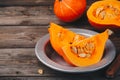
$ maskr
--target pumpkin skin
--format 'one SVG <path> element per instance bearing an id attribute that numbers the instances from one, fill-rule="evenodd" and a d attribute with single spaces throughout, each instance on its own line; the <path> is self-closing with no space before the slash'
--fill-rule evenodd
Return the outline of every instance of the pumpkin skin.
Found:
<path id="1" fill-rule="evenodd" d="M 97 1 L 92 4 L 89 8 L 87 12 L 88 21 L 89 21 L 92 26 L 99 30 L 104 30 L 110 28 L 108 29 L 116 30 L 120 30 L 120 1 L 114 0 L 105 0 L 101 1 Z"/>
<path id="2" fill-rule="evenodd" d="M 54 12 L 57 17 L 61 20 L 65 22 L 71 22 L 76 20 L 81 17 L 84 12 L 86 8 L 86 0 L 55 0 L 54 5 Z"/>
<path id="3" fill-rule="evenodd" d="M 104 53 L 105 45 L 105 44 L 108 39 L 109 35 L 108 34 L 108 30 L 104 31 L 104 32 L 93 36 L 82 40 L 82 41 L 77 42 L 71 45 L 67 45 L 63 47 L 62 48 L 62 49 L 64 53 L 67 58 L 71 63 L 72 64 L 76 66 L 78 66 L 83 67 L 92 65 L 98 63 L 101 59 Z M 87 57 L 81 57 L 77 55 L 79 54 L 77 54 L 73 52 L 72 52 L 71 48 L 72 46 L 81 47 L 85 45 L 85 44 L 89 42 L 89 41 L 93 41 L 94 43 L 94 47 L 95 47 L 92 53 L 93 54 L 89 54 L 92 55 Z"/>
<path id="4" fill-rule="evenodd" d="M 62 47 L 68 44 L 71 44 L 76 41 L 81 41 L 79 40 L 85 39 L 85 36 L 79 35 L 75 33 L 70 30 L 66 29 L 61 26 L 54 23 L 50 23 L 50 27 L 48 29 L 50 36 L 50 42 L 54 50 L 61 56 L 62 56 L 65 61 L 71 64 L 71 62 L 69 62 L 69 61 L 64 54 L 63 49 L 62 51 Z"/>

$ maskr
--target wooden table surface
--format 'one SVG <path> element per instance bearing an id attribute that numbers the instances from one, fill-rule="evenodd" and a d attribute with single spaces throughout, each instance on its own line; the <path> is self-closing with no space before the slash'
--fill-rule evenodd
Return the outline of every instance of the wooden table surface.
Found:
<path id="1" fill-rule="evenodd" d="M 48 34 L 48 29 L 50 21 L 60 25 L 61 25 L 67 28 L 70 28 L 68 27 L 87 29 L 95 31 L 100 32 L 100 31 L 94 29 L 89 23 L 86 16 L 86 11 L 84 14 L 80 19 L 72 23 L 66 23 L 59 20 L 56 17 L 53 12 L 53 8 L 54 0 L 0 0 L 0 80 L 120 80 L 120 71 L 118 74 L 114 79 L 109 79 L 105 77 L 105 72 L 108 67 L 108 66 L 100 70 L 92 72 L 86 73 L 73 74 L 56 71 L 46 66 L 39 61 L 35 54 L 35 47 L 36 43 L 40 38 L 46 34 Z M 120 32 L 118 31 L 117 33 L 113 34 L 110 38 L 114 45 L 115 45 L 117 53 L 120 53 L 118 52 L 120 49 Z M 92 3 L 97 0 L 87 0 L 87 10 Z M 43 71 L 43 73 L 41 73 L 38 71 Z"/>

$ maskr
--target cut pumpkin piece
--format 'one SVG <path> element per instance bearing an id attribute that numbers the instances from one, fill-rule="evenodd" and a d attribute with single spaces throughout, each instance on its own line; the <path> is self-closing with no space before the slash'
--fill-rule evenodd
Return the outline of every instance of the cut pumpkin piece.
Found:
<path id="1" fill-rule="evenodd" d="M 64 46 L 67 44 L 71 44 L 75 41 L 78 41 L 86 38 L 84 37 L 86 36 L 82 36 L 73 32 L 73 31 L 66 29 L 61 26 L 54 23 L 50 23 L 50 27 L 48 29 L 50 36 L 50 42 L 54 50 L 68 62 L 64 55 L 62 48 Z"/>
<path id="2" fill-rule="evenodd" d="M 102 30 L 109 29 L 107 28 L 111 29 L 115 30 L 115 31 L 120 29 L 120 1 L 116 0 L 99 0 L 101 1 L 97 1 L 92 4 L 87 11 L 87 14 L 88 20 L 92 26 L 96 28 L 97 29 Z"/>
<path id="3" fill-rule="evenodd" d="M 70 30 L 66 29 L 61 26 L 54 23 L 50 23 L 50 28 L 48 28 L 48 29 L 50 36 L 50 40 L 52 47 L 56 50 L 54 51 L 58 52 L 58 54 L 62 56 L 64 54 L 61 48 L 62 47 L 67 44 L 72 44 L 72 42 L 84 39 L 85 37 L 86 36 L 82 36 L 77 34 Z"/>
<path id="4" fill-rule="evenodd" d="M 74 44 L 70 45 L 69 44 L 63 47 L 62 48 L 63 51 L 66 57 L 71 63 L 72 64 L 76 66 L 83 66 L 81 67 L 86 66 L 92 65 L 98 63 L 101 59 L 104 53 L 105 46 L 107 39 L 108 41 L 109 33 L 108 35 L 109 30 L 108 29 L 102 33 L 98 34 L 95 35 L 82 40 L 78 42 L 74 42 Z"/>

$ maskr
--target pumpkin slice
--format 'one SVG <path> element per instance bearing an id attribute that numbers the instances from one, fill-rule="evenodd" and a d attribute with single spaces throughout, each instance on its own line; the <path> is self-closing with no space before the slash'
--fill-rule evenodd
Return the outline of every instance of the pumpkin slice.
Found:
<path id="1" fill-rule="evenodd" d="M 50 42 L 54 50 L 61 56 L 65 59 L 65 61 L 69 62 L 65 56 L 63 51 L 62 48 L 64 46 L 68 44 L 72 44 L 73 42 L 78 41 L 86 38 L 84 37 L 86 36 L 82 36 L 73 32 L 70 30 L 66 29 L 61 26 L 54 23 L 50 23 L 50 28 L 48 28 L 48 29 L 50 36 Z"/>
<path id="2" fill-rule="evenodd" d="M 116 30 L 120 29 L 120 1 L 114 0 L 104 0 L 100 1 L 97 1 L 92 4 L 89 8 L 87 12 L 87 16 L 89 21 L 91 25 L 97 29 L 101 30 L 105 30 L 107 28 L 111 28 L 109 29 L 115 30 L 116 28 Z"/>
<path id="3" fill-rule="evenodd" d="M 63 47 L 62 48 L 62 49 L 64 53 L 67 58 L 71 63 L 72 64 L 76 66 L 87 66 L 92 65 L 98 63 L 101 59 L 104 53 L 105 46 L 106 42 L 107 41 L 109 36 L 108 31 L 110 30 L 107 30 L 102 33 L 98 34 L 97 34 L 93 36 L 82 40 L 78 42 L 74 42 L 74 44 L 70 45 L 69 44 Z"/>
<path id="4" fill-rule="evenodd" d="M 50 41 L 53 48 L 58 54 L 62 56 L 64 54 L 62 50 L 61 51 L 61 47 L 65 45 L 67 43 L 71 42 L 73 38 L 75 35 L 73 32 L 63 28 L 63 27 L 53 23 L 50 24 L 50 28 L 48 28 L 48 29 L 50 36 Z"/>

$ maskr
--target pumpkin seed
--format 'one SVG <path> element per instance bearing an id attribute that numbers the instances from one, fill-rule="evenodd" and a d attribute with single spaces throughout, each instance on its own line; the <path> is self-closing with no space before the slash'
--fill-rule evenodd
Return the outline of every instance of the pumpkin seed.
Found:
<path id="1" fill-rule="evenodd" d="M 77 48 L 74 46 L 71 47 L 72 51 L 73 52 L 77 54 L 78 52 Z"/>
<path id="2" fill-rule="evenodd" d="M 120 15 L 120 11 L 117 9 L 114 11 L 116 16 Z"/>
<path id="3" fill-rule="evenodd" d="M 95 46 L 94 45 L 93 43 L 89 43 L 90 49 L 93 50 Z"/>
<path id="4" fill-rule="evenodd" d="M 77 55 L 80 57 L 85 58 L 87 56 L 86 53 L 81 53 Z"/>
<path id="5" fill-rule="evenodd" d="M 80 57 L 90 57 L 93 52 L 95 48 L 95 45 L 93 41 L 91 41 L 86 43 L 85 42 L 84 46 L 80 47 L 82 46 L 72 46 L 71 48 L 72 52 L 76 54 Z"/>
<path id="6" fill-rule="evenodd" d="M 96 15 L 95 13 L 96 17 L 97 17 L 102 20 L 106 18 L 115 18 L 120 15 L 120 11 L 115 7 L 110 4 L 108 4 L 97 8 L 96 11 Z"/>
<path id="7" fill-rule="evenodd" d="M 81 48 L 78 48 L 78 54 L 82 53 Z"/>
<path id="8" fill-rule="evenodd" d="M 109 35 L 112 35 L 113 33 L 113 31 L 109 29 L 108 32 Z"/>
<path id="9" fill-rule="evenodd" d="M 101 11 L 105 9 L 102 7 L 100 7 L 96 9 L 96 16 L 98 16 Z"/>
<path id="10" fill-rule="evenodd" d="M 59 38 L 60 36 L 61 38 L 61 32 L 60 32 L 57 34 Z"/>
<path id="11" fill-rule="evenodd" d="M 78 34 L 74 37 L 74 41 L 79 40 L 79 35 Z"/>
<path id="12" fill-rule="evenodd" d="M 86 57 L 90 57 L 92 55 L 90 54 L 86 54 Z"/>
<path id="13" fill-rule="evenodd" d="M 38 69 L 38 73 L 40 74 L 43 74 L 43 69 Z"/>
<path id="14" fill-rule="evenodd" d="M 99 15 L 100 19 L 104 20 L 103 19 L 105 18 L 106 12 L 105 11 L 101 11 Z"/>

